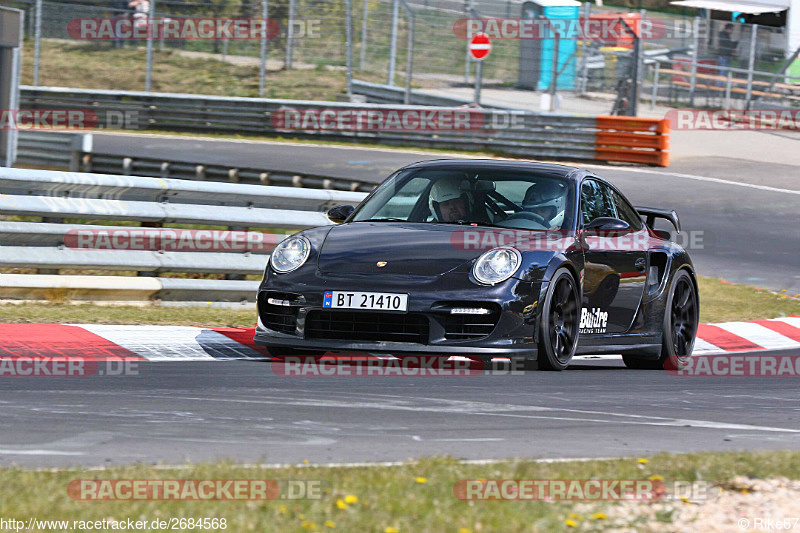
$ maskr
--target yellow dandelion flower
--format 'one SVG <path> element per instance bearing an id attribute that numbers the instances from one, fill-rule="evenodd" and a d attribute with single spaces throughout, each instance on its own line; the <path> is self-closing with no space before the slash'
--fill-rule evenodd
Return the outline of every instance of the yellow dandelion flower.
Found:
<path id="1" fill-rule="evenodd" d="M 605 520 L 607 519 L 607 515 L 601 512 L 593 513 L 590 517 L 591 520 Z"/>
<path id="2" fill-rule="evenodd" d="M 316 530 L 316 524 L 312 521 L 304 521 L 300 524 L 303 529 L 312 530 Z"/>
<path id="3" fill-rule="evenodd" d="M 654 481 L 663 481 L 663 476 L 659 475 L 652 475 L 648 477 L 649 480 Z"/>
<path id="4" fill-rule="evenodd" d="M 460 528 L 458 531 L 458 533 L 472 533 L 472 530 L 468 528 Z"/>
<path id="5" fill-rule="evenodd" d="M 301 462 L 304 464 L 309 464 L 309 460 L 305 459 Z"/>
<path id="6" fill-rule="evenodd" d="M 286 514 L 288 509 L 287 508 L 285 505 L 281 505 L 279 508 L 279 513 L 282 514 Z"/>
<path id="7" fill-rule="evenodd" d="M 578 523 L 576 521 L 571 519 L 568 519 L 563 522 L 569 527 L 577 527 L 578 525 Z"/>
<path id="8" fill-rule="evenodd" d="M 424 484 L 427 483 L 427 479 L 424 477 L 417 477 L 416 479 L 416 483 L 420 484 Z"/>
<path id="9" fill-rule="evenodd" d="M 337 507 L 342 510 L 344 510 L 348 508 L 348 506 L 343 500 L 339 499 L 336 502 Z"/>
<path id="10" fill-rule="evenodd" d="M 384 531 L 384 533 L 399 533 L 399 529 L 391 526 L 387 526 Z"/>
<path id="11" fill-rule="evenodd" d="M 354 504 L 358 502 L 359 500 L 357 496 L 353 495 L 349 495 L 345 496 L 344 501 L 348 504 Z"/>
<path id="12" fill-rule="evenodd" d="M 690 502 L 689 498 L 685 496 L 681 496 L 681 500 L 685 503 L 690 503 Z"/>
<path id="13" fill-rule="evenodd" d="M 640 464 L 648 464 L 649 462 L 649 460 L 645 458 L 638 458 L 637 461 Z"/>
<path id="14" fill-rule="evenodd" d="M 583 519 L 582 515 L 578 514 L 573 512 L 574 513 L 570 513 L 569 518 L 579 520 L 583 520 Z"/>
<path id="15" fill-rule="evenodd" d="M 330 528 L 335 528 L 335 524 L 334 522 L 330 520 L 326 520 L 324 523 L 324 526 Z"/>

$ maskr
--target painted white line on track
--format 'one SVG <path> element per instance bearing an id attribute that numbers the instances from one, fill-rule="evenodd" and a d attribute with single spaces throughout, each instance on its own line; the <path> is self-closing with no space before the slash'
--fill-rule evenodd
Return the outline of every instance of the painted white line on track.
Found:
<path id="1" fill-rule="evenodd" d="M 773 187 L 769 186 L 746 183 L 705 176 L 664 171 L 659 171 L 646 169 L 616 166 L 610 165 L 580 164 L 580 166 L 587 168 L 605 169 L 624 172 L 639 173 L 644 173 L 656 175 L 661 175 L 721 184 L 742 187 L 786 194 L 800 195 L 800 191 Z"/>
<path id="2" fill-rule="evenodd" d="M 311 398 L 295 400 L 284 398 L 269 399 L 266 395 L 256 399 L 215 398 L 191 396 L 168 396 L 156 395 L 135 395 L 155 399 L 265 405 L 291 405 L 305 407 L 338 408 L 352 409 L 356 408 L 392 411 L 397 410 L 446 414 L 458 413 L 463 415 L 508 417 L 610 424 L 686 427 L 709 429 L 728 429 L 800 434 L 800 429 L 795 429 L 690 419 L 683 419 L 624 413 L 558 408 L 528 405 L 498 404 L 489 404 L 484 402 L 448 401 L 451 410 L 440 404 L 429 407 L 409 404 L 402 405 L 376 402 L 353 402 Z M 566 416 L 516 414 L 512 411 L 526 411 L 562 413 Z M 583 418 L 565 415 L 590 415 L 595 418 Z M 437 399 L 417 397 L 413 400 L 425 400 L 436 401 Z"/>
<path id="3" fill-rule="evenodd" d="M 74 452 L 54 450 L 30 449 L 32 450 L 17 450 L 0 448 L 0 455 L 23 455 L 32 456 L 47 455 L 70 456 L 82 456 L 86 454 L 83 452 Z"/>
<path id="4" fill-rule="evenodd" d="M 411 460 L 407 461 L 358 462 L 344 463 L 280 463 L 258 464 L 249 463 L 231 464 L 231 468 L 251 469 L 320 468 L 363 468 L 411 466 L 418 465 L 420 461 Z M 458 464 L 471 465 L 492 465 L 504 463 L 514 464 L 523 462 L 544 464 L 597 461 L 616 461 L 633 459 L 629 455 L 619 457 L 588 457 L 566 458 L 537 458 L 483 459 L 469 459 L 457 460 Z M 103 466 L 81 467 L 70 466 L 66 467 L 48 467 L 32 469 L 33 471 L 58 473 L 58 472 L 87 471 L 104 471 L 120 467 L 118 466 Z M 150 466 L 154 470 L 178 470 L 197 469 L 197 464 L 180 464 L 176 465 L 159 464 Z"/>

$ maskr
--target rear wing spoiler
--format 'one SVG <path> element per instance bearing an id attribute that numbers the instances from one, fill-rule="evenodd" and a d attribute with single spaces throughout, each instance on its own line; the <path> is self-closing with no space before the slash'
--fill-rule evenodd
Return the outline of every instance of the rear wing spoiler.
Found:
<path id="1" fill-rule="evenodd" d="M 646 218 L 645 223 L 649 228 L 654 229 L 655 220 L 658 218 L 668 220 L 675 228 L 679 232 L 681 231 L 681 227 L 679 218 L 676 212 L 673 210 L 660 209 L 648 207 L 636 206 L 635 208 L 640 215 Z"/>

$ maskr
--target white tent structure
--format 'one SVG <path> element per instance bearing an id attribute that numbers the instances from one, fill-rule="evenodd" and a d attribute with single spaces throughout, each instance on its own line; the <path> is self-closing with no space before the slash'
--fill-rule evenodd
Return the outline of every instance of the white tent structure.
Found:
<path id="1" fill-rule="evenodd" d="M 680 0 L 671 2 L 672 5 L 703 9 L 751 14 L 773 13 L 787 11 L 786 17 L 787 47 L 784 53 L 789 57 L 800 45 L 800 0 Z"/>

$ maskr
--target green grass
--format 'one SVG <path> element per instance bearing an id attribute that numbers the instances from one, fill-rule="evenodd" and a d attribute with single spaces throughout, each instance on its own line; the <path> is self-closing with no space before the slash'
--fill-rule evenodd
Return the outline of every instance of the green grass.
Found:
<path id="1" fill-rule="evenodd" d="M 54 303 L 28 303 L 0 305 L 0 323 L 81 323 L 163 325 L 233 327 L 253 327 L 256 320 L 255 309 L 224 309 L 207 306 L 171 308 L 154 305 L 138 306 L 129 305 L 115 306 L 101 306 L 89 303 Z"/>
<path id="2" fill-rule="evenodd" d="M 39 85 L 80 88 L 139 91 L 145 90 L 145 47 L 116 49 L 107 43 L 69 44 L 44 40 L 42 44 Z M 159 51 L 155 49 L 152 78 L 152 91 L 246 97 L 258 97 L 259 69 L 254 65 L 235 65 L 211 59 L 187 58 L 172 50 Z M 342 70 L 317 69 L 313 70 L 268 71 L 266 75 L 265 98 L 322 100 L 331 101 L 346 91 L 346 73 Z M 33 43 L 27 42 L 23 54 L 22 84 L 31 84 L 33 77 Z M 367 76 L 368 82 L 378 79 Z"/>
<path id="3" fill-rule="evenodd" d="M 602 519 L 590 518 L 593 513 L 607 511 L 616 504 L 612 502 L 581 503 L 581 516 L 572 515 L 576 502 L 507 501 L 461 501 L 453 495 L 453 485 L 461 479 L 645 479 L 652 475 L 661 475 L 668 488 L 675 481 L 690 482 L 703 481 L 724 486 L 735 476 L 800 478 L 800 452 L 761 452 L 672 455 L 660 454 L 643 461 L 633 458 L 605 461 L 550 463 L 515 460 L 486 465 L 463 464 L 451 458 L 429 458 L 400 466 L 327 468 L 323 467 L 247 468 L 224 462 L 186 465 L 178 469 L 160 468 L 144 465 L 113 467 L 103 471 L 78 469 L 56 472 L 14 468 L 0 469 L 0 516 L 7 519 L 34 516 L 39 519 L 98 520 L 139 520 L 159 518 L 226 518 L 228 531 L 329 531 L 398 532 L 421 531 L 453 532 L 506 531 L 563 531 L 570 515 L 584 530 L 601 531 L 607 526 Z M 324 489 L 321 499 L 303 500 L 189 502 L 185 501 L 127 501 L 105 502 L 72 500 L 67 494 L 67 484 L 74 479 L 233 479 L 320 480 Z M 642 510 L 655 504 L 642 502 Z"/>
<path id="4" fill-rule="evenodd" d="M 0 322 L 33 323 L 87 323 L 177 325 L 240 327 L 253 326 L 255 319 L 255 311 L 247 309 L 218 309 L 204 306 L 185 308 L 171 308 L 152 305 L 140 306 L 99 306 L 89 303 L 65 303 L 59 298 L 49 303 L 31 303 L 0 305 Z M 701 312 L 700 320 L 704 323 L 772 318 L 784 316 L 800 316 L 800 299 L 790 298 L 786 295 L 742 285 L 731 284 L 714 278 L 701 277 L 699 281 Z"/>
<path id="5" fill-rule="evenodd" d="M 714 278 L 700 277 L 699 282 L 700 306 L 701 311 L 700 318 L 703 323 L 745 320 L 754 320 L 787 316 L 800 316 L 800 293 L 792 298 L 783 291 L 778 293 L 745 285 L 731 283 Z"/>

